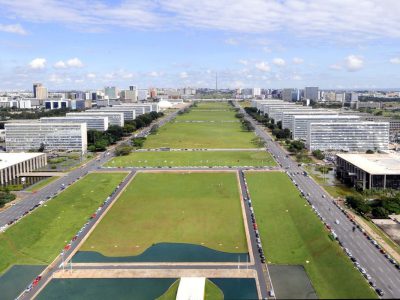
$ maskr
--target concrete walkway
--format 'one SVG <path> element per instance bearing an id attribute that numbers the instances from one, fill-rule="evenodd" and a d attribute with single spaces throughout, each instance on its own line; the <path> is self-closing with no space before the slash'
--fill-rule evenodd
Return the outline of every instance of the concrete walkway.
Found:
<path id="1" fill-rule="evenodd" d="M 205 286 L 205 282 L 206 278 L 204 277 L 184 277 L 180 279 L 180 281 L 177 293 L 176 300 L 203 300 L 204 298 Z"/>

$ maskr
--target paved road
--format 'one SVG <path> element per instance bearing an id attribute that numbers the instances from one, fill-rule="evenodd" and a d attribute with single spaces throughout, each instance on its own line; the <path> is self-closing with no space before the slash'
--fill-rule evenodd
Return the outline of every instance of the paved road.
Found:
<path id="1" fill-rule="evenodd" d="M 254 260 L 254 266 L 257 273 L 258 280 L 260 286 L 261 298 L 264 299 L 268 297 L 268 292 L 273 290 L 271 280 L 269 276 L 268 267 L 266 264 L 261 262 L 260 256 L 258 252 L 258 245 L 251 217 L 251 213 L 249 205 L 251 205 L 248 200 L 250 199 L 247 188 L 247 184 L 245 180 L 244 174 L 242 170 L 239 170 L 239 179 L 241 187 L 242 193 L 243 198 L 245 203 L 245 210 L 250 238 L 250 242 L 251 242 Z"/>
<path id="2" fill-rule="evenodd" d="M 98 155 L 98 159 L 93 159 L 82 166 L 68 173 L 67 175 L 60 178 L 46 186 L 38 192 L 31 195 L 20 201 L 15 205 L 10 207 L 4 211 L 0 212 L 0 227 L 21 216 L 27 211 L 43 200 L 53 197 L 58 193 L 62 191 L 62 185 L 68 186 L 89 172 L 96 170 L 103 164 L 113 157 L 113 151 L 108 151 Z M 154 124 L 158 124 L 158 126 L 162 126 L 177 116 L 178 112 L 177 111 L 161 119 L 155 121 Z M 138 134 L 134 135 L 138 137 L 143 137 L 148 135 L 152 125 L 143 129 Z M 126 139 L 124 141 L 120 141 L 117 145 L 124 142 Z"/>
<path id="3" fill-rule="evenodd" d="M 269 151 L 280 165 L 284 168 L 288 167 L 287 171 L 292 179 L 297 183 L 300 190 L 303 190 L 306 195 L 309 194 L 308 198 L 324 219 L 333 229 L 342 243 L 344 247 L 348 249 L 372 278 L 378 288 L 382 289 L 385 293 L 384 298 L 400 298 L 400 273 L 359 230 L 353 231 L 352 229 L 354 225 L 350 221 L 334 203 L 332 198 L 313 180 L 309 177 L 302 174 L 305 170 L 290 158 L 287 158 L 286 152 L 282 149 L 278 143 L 274 142 L 271 137 L 240 107 L 241 112 L 245 115 L 246 119 L 250 121 L 255 128 L 257 135 L 264 139 Z M 334 223 L 338 220 L 339 224 Z"/>

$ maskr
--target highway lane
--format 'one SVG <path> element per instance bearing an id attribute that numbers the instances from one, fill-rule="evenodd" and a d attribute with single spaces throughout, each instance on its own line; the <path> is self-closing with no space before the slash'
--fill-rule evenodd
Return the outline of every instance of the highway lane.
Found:
<path id="1" fill-rule="evenodd" d="M 258 252 L 258 245 L 256 236 L 251 217 L 251 212 L 250 208 L 251 202 L 249 202 L 249 198 L 250 199 L 244 174 L 242 169 L 238 169 L 240 183 L 245 206 L 246 219 L 248 227 L 251 245 L 252 247 L 254 262 L 254 267 L 257 273 L 258 281 L 260 286 L 261 298 L 264 299 L 269 298 L 273 299 L 273 297 L 269 297 L 268 292 L 273 290 L 272 283 L 270 278 L 267 264 L 261 262 L 260 254 Z M 249 248 L 249 252 L 251 251 Z"/>
<path id="2" fill-rule="evenodd" d="M 400 273 L 358 229 L 353 232 L 354 225 L 334 203 L 334 199 L 328 194 L 313 180 L 309 177 L 302 174 L 305 170 L 290 158 L 286 157 L 287 153 L 282 149 L 278 143 L 273 141 L 269 135 L 241 108 L 239 109 L 253 125 L 258 136 L 264 139 L 269 151 L 283 168 L 290 167 L 286 170 L 291 174 L 289 177 L 293 178 L 298 185 L 299 189 L 310 195 L 307 197 L 327 223 L 332 227 L 345 248 L 347 248 L 372 278 L 371 280 L 375 282 L 378 288 L 382 289 L 385 293 L 384 298 L 400 298 Z M 339 224 L 334 223 L 338 220 Z"/>
<path id="3" fill-rule="evenodd" d="M 113 157 L 112 149 L 132 137 L 119 141 L 116 145 L 111 147 L 105 152 L 98 155 L 96 159 L 93 159 L 82 166 L 71 171 L 66 175 L 56 180 L 43 188 L 39 191 L 25 198 L 4 211 L 0 212 L 0 228 L 11 221 L 18 218 L 23 215 L 23 213 L 29 210 L 41 201 L 45 201 L 53 197 L 58 193 L 62 191 L 62 185 L 66 187 L 79 179 L 91 171 L 97 170 L 102 165 Z M 172 120 L 178 114 L 179 110 L 161 119 L 157 120 L 149 126 L 140 130 L 141 131 L 133 136 L 139 137 L 143 137 L 148 135 L 153 125 L 156 124 L 160 127 Z"/>

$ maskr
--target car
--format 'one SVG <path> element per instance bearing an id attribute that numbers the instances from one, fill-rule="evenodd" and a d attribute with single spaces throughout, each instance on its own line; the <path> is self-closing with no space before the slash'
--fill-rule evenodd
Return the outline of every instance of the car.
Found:
<path id="1" fill-rule="evenodd" d="M 335 221 L 336 224 L 340 224 L 339 220 L 337 218 Z"/>
<path id="2" fill-rule="evenodd" d="M 376 287 L 376 284 L 372 281 L 367 282 L 371 285 L 369 286 Z"/>
<path id="3" fill-rule="evenodd" d="M 377 288 L 375 289 L 376 293 L 380 296 L 383 296 L 384 294 L 384 293 L 381 289 Z"/>
<path id="4" fill-rule="evenodd" d="M 326 196 L 324 195 L 322 195 L 322 198 L 326 198 Z"/>

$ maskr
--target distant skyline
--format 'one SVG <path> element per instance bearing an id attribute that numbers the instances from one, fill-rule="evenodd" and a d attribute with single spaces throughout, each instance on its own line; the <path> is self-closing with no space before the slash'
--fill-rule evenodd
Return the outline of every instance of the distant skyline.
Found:
<path id="1" fill-rule="evenodd" d="M 87 1 L 38 0 L 22 1 L 0 0 L 0 90 L 31 89 L 33 82 L 41 82 L 51 90 L 64 89 L 97 89 L 111 84 L 125 89 L 130 85 L 136 85 L 140 88 L 155 87 L 215 87 L 215 73 L 218 72 L 218 87 L 223 88 L 251 87 L 274 88 L 317 86 L 321 88 L 344 89 L 368 88 L 372 89 L 400 87 L 400 1 L 394 0 L 217 0 L 161 0 L 155 1 L 133 0 Z"/>

